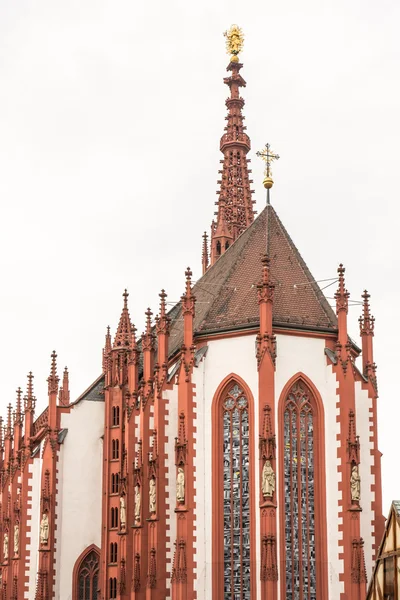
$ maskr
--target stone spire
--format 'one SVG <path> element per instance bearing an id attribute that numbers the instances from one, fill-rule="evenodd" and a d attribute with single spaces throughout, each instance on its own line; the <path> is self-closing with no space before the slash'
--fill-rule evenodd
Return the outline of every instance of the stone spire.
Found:
<path id="1" fill-rule="evenodd" d="M 130 319 L 128 308 L 128 298 L 129 294 L 125 288 L 124 294 L 123 292 L 124 303 L 118 327 L 114 341 L 114 345 L 113 348 L 129 348 L 131 344 L 132 336 L 132 325 Z"/>
<path id="2" fill-rule="evenodd" d="M 59 394 L 59 405 L 62 406 L 68 406 L 70 402 L 69 379 L 69 375 L 67 367 L 66 366 L 63 373 L 63 377 L 62 386 L 60 387 Z"/>
<path id="3" fill-rule="evenodd" d="M 239 61 L 238 56 L 243 44 L 243 35 L 237 26 L 233 26 L 226 34 L 228 52 L 231 56 L 227 71 L 232 74 L 224 79 L 224 83 L 229 87 L 230 94 L 226 101 L 228 112 L 226 118 L 227 122 L 224 133 L 220 142 L 220 149 L 223 155 L 222 168 L 219 172 L 222 176 L 218 182 L 220 186 L 219 197 L 217 204 L 216 221 L 213 221 L 211 231 L 211 265 L 215 262 L 248 226 L 253 222 L 255 214 L 253 207 L 252 192 L 249 185 L 253 182 L 249 178 L 248 162 L 247 155 L 250 149 L 250 140 L 245 131 L 243 111 L 244 101 L 240 96 L 240 88 L 246 86 L 246 82 L 239 73 L 243 65 Z"/>

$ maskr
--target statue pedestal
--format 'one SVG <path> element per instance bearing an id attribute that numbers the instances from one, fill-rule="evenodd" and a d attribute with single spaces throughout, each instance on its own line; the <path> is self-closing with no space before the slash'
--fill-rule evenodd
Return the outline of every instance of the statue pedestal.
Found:
<path id="1" fill-rule="evenodd" d="M 361 512 L 362 510 L 362 509 L 358 503 L 352 503 L 349 509 L 349 511 L 357 512 Z"/>
<path id="2" fill-rule="evenodd" d="M 267 498 L 262 502 L 260 504 L 260 508 L 277 508 L 277 504 L 274 503 L 271 498 Z"/>
<path id="3" fill-rule="evenodd" d="M 189 509 L 187 508 L 185 504 L 182 504 L 177 507 L 176 507 L 174 512 L 176 513 L 183 512 L 188 512 Z"/>

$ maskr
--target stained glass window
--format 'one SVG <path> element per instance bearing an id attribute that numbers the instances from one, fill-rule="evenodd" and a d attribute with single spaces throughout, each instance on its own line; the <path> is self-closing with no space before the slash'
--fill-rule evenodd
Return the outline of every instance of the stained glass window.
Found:
<path id="1" fill-rule="evenodd" d="M 250 512 L 249 489 L 249 424 L 248 401 L 240 387 L 236 383 L 229 390 L 223 402 L 223 452 L 224 494 L 224 600 L 250 600 Z"/>
<path id="2" fill-rule="evenodd" d="M 93 549 L 85 558 L 81 564 L 78 576 L 78 600 L 97 600 L 98 579 L 99 569 L 99 558 L 98 553 Z"/>
<path id="3" fill-rule="evenodd" d="M 286 600 L 316 600 L 316 567 L 315 522 L 314 472 L 314 415 L 311 403 L 311 393 L 303 382 L 297 381 L 291 389 L 285 404 L 284 419 L 284 474 L 285 496 L 285 544 L 286 566 Z"/>

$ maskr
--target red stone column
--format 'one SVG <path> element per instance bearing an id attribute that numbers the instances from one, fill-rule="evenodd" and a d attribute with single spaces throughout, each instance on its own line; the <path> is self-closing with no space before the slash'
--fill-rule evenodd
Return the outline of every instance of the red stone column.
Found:
<path id="1" fill-rule="evenodd" d="M 175 476 L 178 477 L 179 469 L 183 469 L 184 481 L 184 495 L 180 499 L 176 498 L 170 501 L 176 503 L 176 527 L 177 535 L 171 576 L 173 600 L 192 600 L 196 597 L 194 586 L 196 561 L 194 556 L 195 528 L 195 495 L 194 482 L 196 477 L 194 459 L 195 455 L 194 438 L 195 429 L 194 396 L 192 379 L 194 351 L 193 334 L 193 325 L 195 309 L 195 298 L 192 293 L 191 286 L 191 272 L 189 267 L 186 271 L 186 290 L 181 299 L 184 324 L 184 339 L 181 351 L 181 359 L 178 377 L 178 411 L 180 423 L 184 422 L 185 428 L 183 435 L 178 425 L 178 436 L 176 442 L 176 459 L 177 467 Z M 186 447 L 188 452 L 182 452 L 182 446 Z"/>
<path id="2" fill-rule="evenodd" d="M 372 511 L 374 516 L 373 528 L 374 542 L 373 546 L 374 554 L 377 552 L 384 533 L 385 525 L 385 519 L 382 513 L 381 454 L 379 450 L 378 443 L 377 408 L 378 390 L 376 374 L 376 367 L 373 354 L 373 343 L 375 319 L 370 313 L 370 309 L 369 300 L 370 296 L 365 289 L 363 296 L 363 313 L 359 320 L 360 326 L 360 333 L 362 341 L 362 350 L 363 372 L 368 381 L 363 387 L 367 389 L 369 397 L 372 401 L 372 408 L 369 419 L 370 425 L 369 429 L 370 433 L 370 438 L 373 445 L 371 452 L 373 459 L 372 473 L 374 477 L 374 483 L 371 490 L 374 494 L 374 498 L 371 504 Z"/>
<path id="3" fill-rule="evenodd" d="M 31 372 L 28 375 L 28 380 L 27 393 L 24 402 L 25 415 L 24 418 L 24 442 L 21 451 L 21 476 L 20 499 L 21 510 L 20 513 L 20 527 L 19 536 L 20 540 L 19 549 L 19 561 L 18 594 L 18 598 L 23 598 L 27 589 L 28 580 L 25 578 L 25 574 L 28 557 L 27 546 L 30 541 L 31 526 L 30 517 L 28 518 L 28 511 L 31 507 L 31 499 L 30 495 L 31 481 L 31 474 L 29 471 L 29 465 L 32 464 L 31 454 L 32 448 L 31 440 L 33 433 L 33 428 L 35 404 L 35 399 L 33 395 L 33 376 Z"/>
<path id="4" fill-rule="evenodd" d="M 46 600 L 53 597 L 54 592 L 55 574 L 54 564 L 55 554 L 55 528 L 56 506 L 56 474 L 58 445 L 59 416 L 57 409 L 58 381 L 56 359 L 57 355 L 53 351 L 50 375 L 48 379 L 48 390 L 49 398 L 47 431 L 44 439 L 42 457 L 42 467 L 40 513 L 42 535 L 39 536 L 39 564 L 35 600 Z"/>
<path id="5" fill-rule="evenodd" d="M 156 512 L 154 517 L 149 521 L 148 530 L 148 555 L 147 588 L 146 600 L 165 600 L 167 593 L 166 580 L 167 576 L 166 553 L 167 532 L 166 525 L 167 509 L 169 505 L 168 490 L 168 483 L 165 446 L 167 441 L 165 426 L 166 422 L 166 400 L 162 397 L 167 385 L 168 373 L 168 345 L 170 320 L 166 313 L 166 295 L 164 289 L 160 294 L 160 311 L 156 321 L 157 343 L 157 363 L 154 368 L 155 375 L 154 380 L 154 423 L 153 440 L 149 460 L 149 476 L 154 477 L 157 483 Z"/>
<path id="6" fill-rule="evenodd" d="M 135 418 L 137 395 L 138 363 L 138 353 L 135 335 L 135 329 L 130 320 L 128 308 L 128 294 L 125 289 L 123 307 L 113 345 L 111 345 L 111 335 L 108 327 L 103 355 L 103 368 L 105 379 L 105 427 L 103 451 L 103 493 L 101 571 L 100 577 L 101 597 L 108 600 L 112 592 L 112 596 L 122 600 L 130 597 L 134 562 L 134 555 L 132 528 L 134 521 L 133 467 L 136 441 L 135 426 Z"/>
<path id="7" fill-rule="evenodd" d="M 351 343 L 348 337 L 347 326 L 348 300 L 349 294 L 345 288 L 344 277 L 345 270 L 341 264 L 338 269 L 339 281 L 338 289 L 335 295 L 338 321 L 338 339 L 336 347 L 338 361 L 334 369 L 339 385 L 337 406 L 339 410 L 338 420 L 340 425 L 338 456 L 340 460 L 339 471 L 341 478 L 340 488 L 342 493 L 342 498 L 339 515 L 343 522 L 338 529 L 343 532 L 342 551 L 339 555 L 344 560 L 344 571 L 340 577 L 344 584 L 344 592 L 339 600 L 360 600 L 366 597 L 366 580 L 359 565 L 364 563 L 363 544 L 360 535 L 360 514 L 361 508 L 360 501 L 352 500 L 351 487 L 351 479 L 354 468 L 358 474 L 359 456 L 359 442 L 356 434 L 355 387 L 354 356 Z M 355 547 L 359 560 L 355 561 Z"/>
<path id="8" fill-rule="evenodd" d="M 260 331 L 257 337 L 257 354 L 259 389 L 259 479 L 260 483 L 259 496 L 260 522 L 261 564 L 260 568 L 261 590 L 261 599 L 276 600 L 278 575 L 276 538 L 277 534 L 276 512 L 277 504 L 277 490 L 263 489 L 263 470 L 269 473 L 271 479 L 270 469 L 277 474 L 275 448 L 276 444 L 275 427 L 275 370 L 276 344 L 272 326 L 273 300 L 274 286 L 270 280 L 269 258 L 265 255 L 262 262 L 262 280 L 258 287 L 258 298 L 260 314 Z"/>
<path id="9" fill-rule="evenodd" d="M 135 486 L 138 485 L 140 489 L 140 521 L 136 521 L 134 536 L 134 580 L 130 597 L 135 600 L 143 600 L 147 597 L 148 567 L 150 550 L 148 538 L 153 524 L 157 519 L 157 503 L 159 496 L 157 473 L 149 469 L 150 449 L 150 413 L 154 398 L 154 336 L 151 323 L 152 312 L 149 308 L 146 313 L 146 330 L 142 337 L 143 365 L 143 379 L 140 385 L 140 423 L 139 446 L 135 472 Z M 153 491 L 153 481 L 155 486 L 156 494 L 155 510 L 150 510 L 150 487 Z"/>

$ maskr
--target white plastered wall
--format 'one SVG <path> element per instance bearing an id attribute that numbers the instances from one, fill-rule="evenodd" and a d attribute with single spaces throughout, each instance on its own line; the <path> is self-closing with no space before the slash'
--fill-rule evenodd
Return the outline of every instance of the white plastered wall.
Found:
<path id="1" fill-rule="evenodd" d="M 362 382 L 356 382 L 355 387 L 356 411 L 356 426 L 360 441 L 360 459 L 359 472 L 361 480 L 361 503 L 362 511 L 360 514 L 360 522 L 361 536 L 364 541 L 364 551 L 368 581 L 370 580 L 373 569 L 373 547 L 372 523 L 374 516 L 371 509 L 371 503 L 375 498 L 375 492 L 371 491 L 374 483 L 374 477 L 371 472 L 371 468 L 373 465 L 373 458 L 371 451 L 373 448 L 373 444 L 370 438 L 372 434 L 370 431 L 370 421 L 372 405 L 372 399 L 368 397 L 368 392 L 362 389 Z"/>
<path id="2" fill-rule="evenodd" d="M 80 554 L 93 543 L 100 548 L 101 541 L 102 479 L 102 468 L 103 444 L 101 436 L 104 432 L 104 403 L 83 400 L 72 408 L 70 413 L 61 414 L 61 428 L 67 428 L 68 432 L 60 450 L 58 466 L 56 567 L 57 571 L 55 597 L 60 600 L 72 600 L 72 575 L 75 563 Z"/>
<path id="3" fill-rule="evenodd" d="M 339 574 L 343 572 L 343 560 L 339 559 L 339 543 L 342 539 L 342 534 L 337 527 L 342 523 L 338 516 L 341 494 L 339 490 L 340 476 L 338 472 L 339 461 L 337 457 L 339 425 L 336 421 L 338 410 L 336 406 L 338 399 L 336 392 L 337 386 L 336 378 L 332 371 L 332 367 L 327 364 L 326 357 L 324 353 L 325 343 L 324 339 L 286 335 L 277 335 L 277 355 L 275 385 L 276 413 L 276 429 L 278 433 L 278 404 L 281 393 L 287 382 L 297 373 L 304 373 L 313 383 L 321 395 L 324 406 L 325 428 L 326 497 L 328 552 L 328 567 L 329 599 L 337 600 L 343 591 L 343 583 L 339 581 Z M 279 452 L 281 442 L 277 439 L 277 465 L 280 459 Z M 277 472 L 277 487 L 282 486 Z M 278 505 L 278 532 L 279 530 L 279 512 L 280 508 Z M 278 545 L 278 557 L 280 549 Z"/>
<path id="4" fill-rule="evenodd" d="M 29 472 L 31 473 L 29 499 L 31 506 L 26 513 L 30 518 L 29 523 L 31 530 L 28 534 L 29 541 L 27 545 L 27 561 L 25 575 L 28 576 L 28 590 L 25 594 L 25 599 L 29 600 L 35 597 L 36 583 L 38 568 L 39 531 L 41 518 L 40 513 L 41 478 L 42 464 L 41 454 L 42 448 L 42 444 L 40 450 L 29 466 Z"/>
<path id="5" fill-rule="evenodd" d="M 213 341 L 209 341 L 207 354 L 198 367 L 194 369 L 193 380 L 196 386 L 197 422 L 196 455 L 195 461 L 196 475 L 197 525 L 197 570 L 198 576 L 197 587 L 199 600 L 209 600 L 212 596 L 212 482 L 211 478 L 212 466 L 212 413 L 211 408 L 214 395 L 221 382 L 232 372 L 242 378 L 249 387 L 254 398 L 254 436 L 255 452 L 257 453 L 259 432 L 258 427 L 258 381 L 257 362 L 255 356 L 255 335 Z M 254 542 L 257 562 L 256 566 L 257 598 L 260 598 L 260 583 L 258 575 L 260 566 L 260 541 L 257 532 L 257 538 Z M 260 531 L 259 512 L 255 505 L 256 519 L 256 532 Z M 259 488 L 258 469 L 255 469 L 255 490 Z"/>

